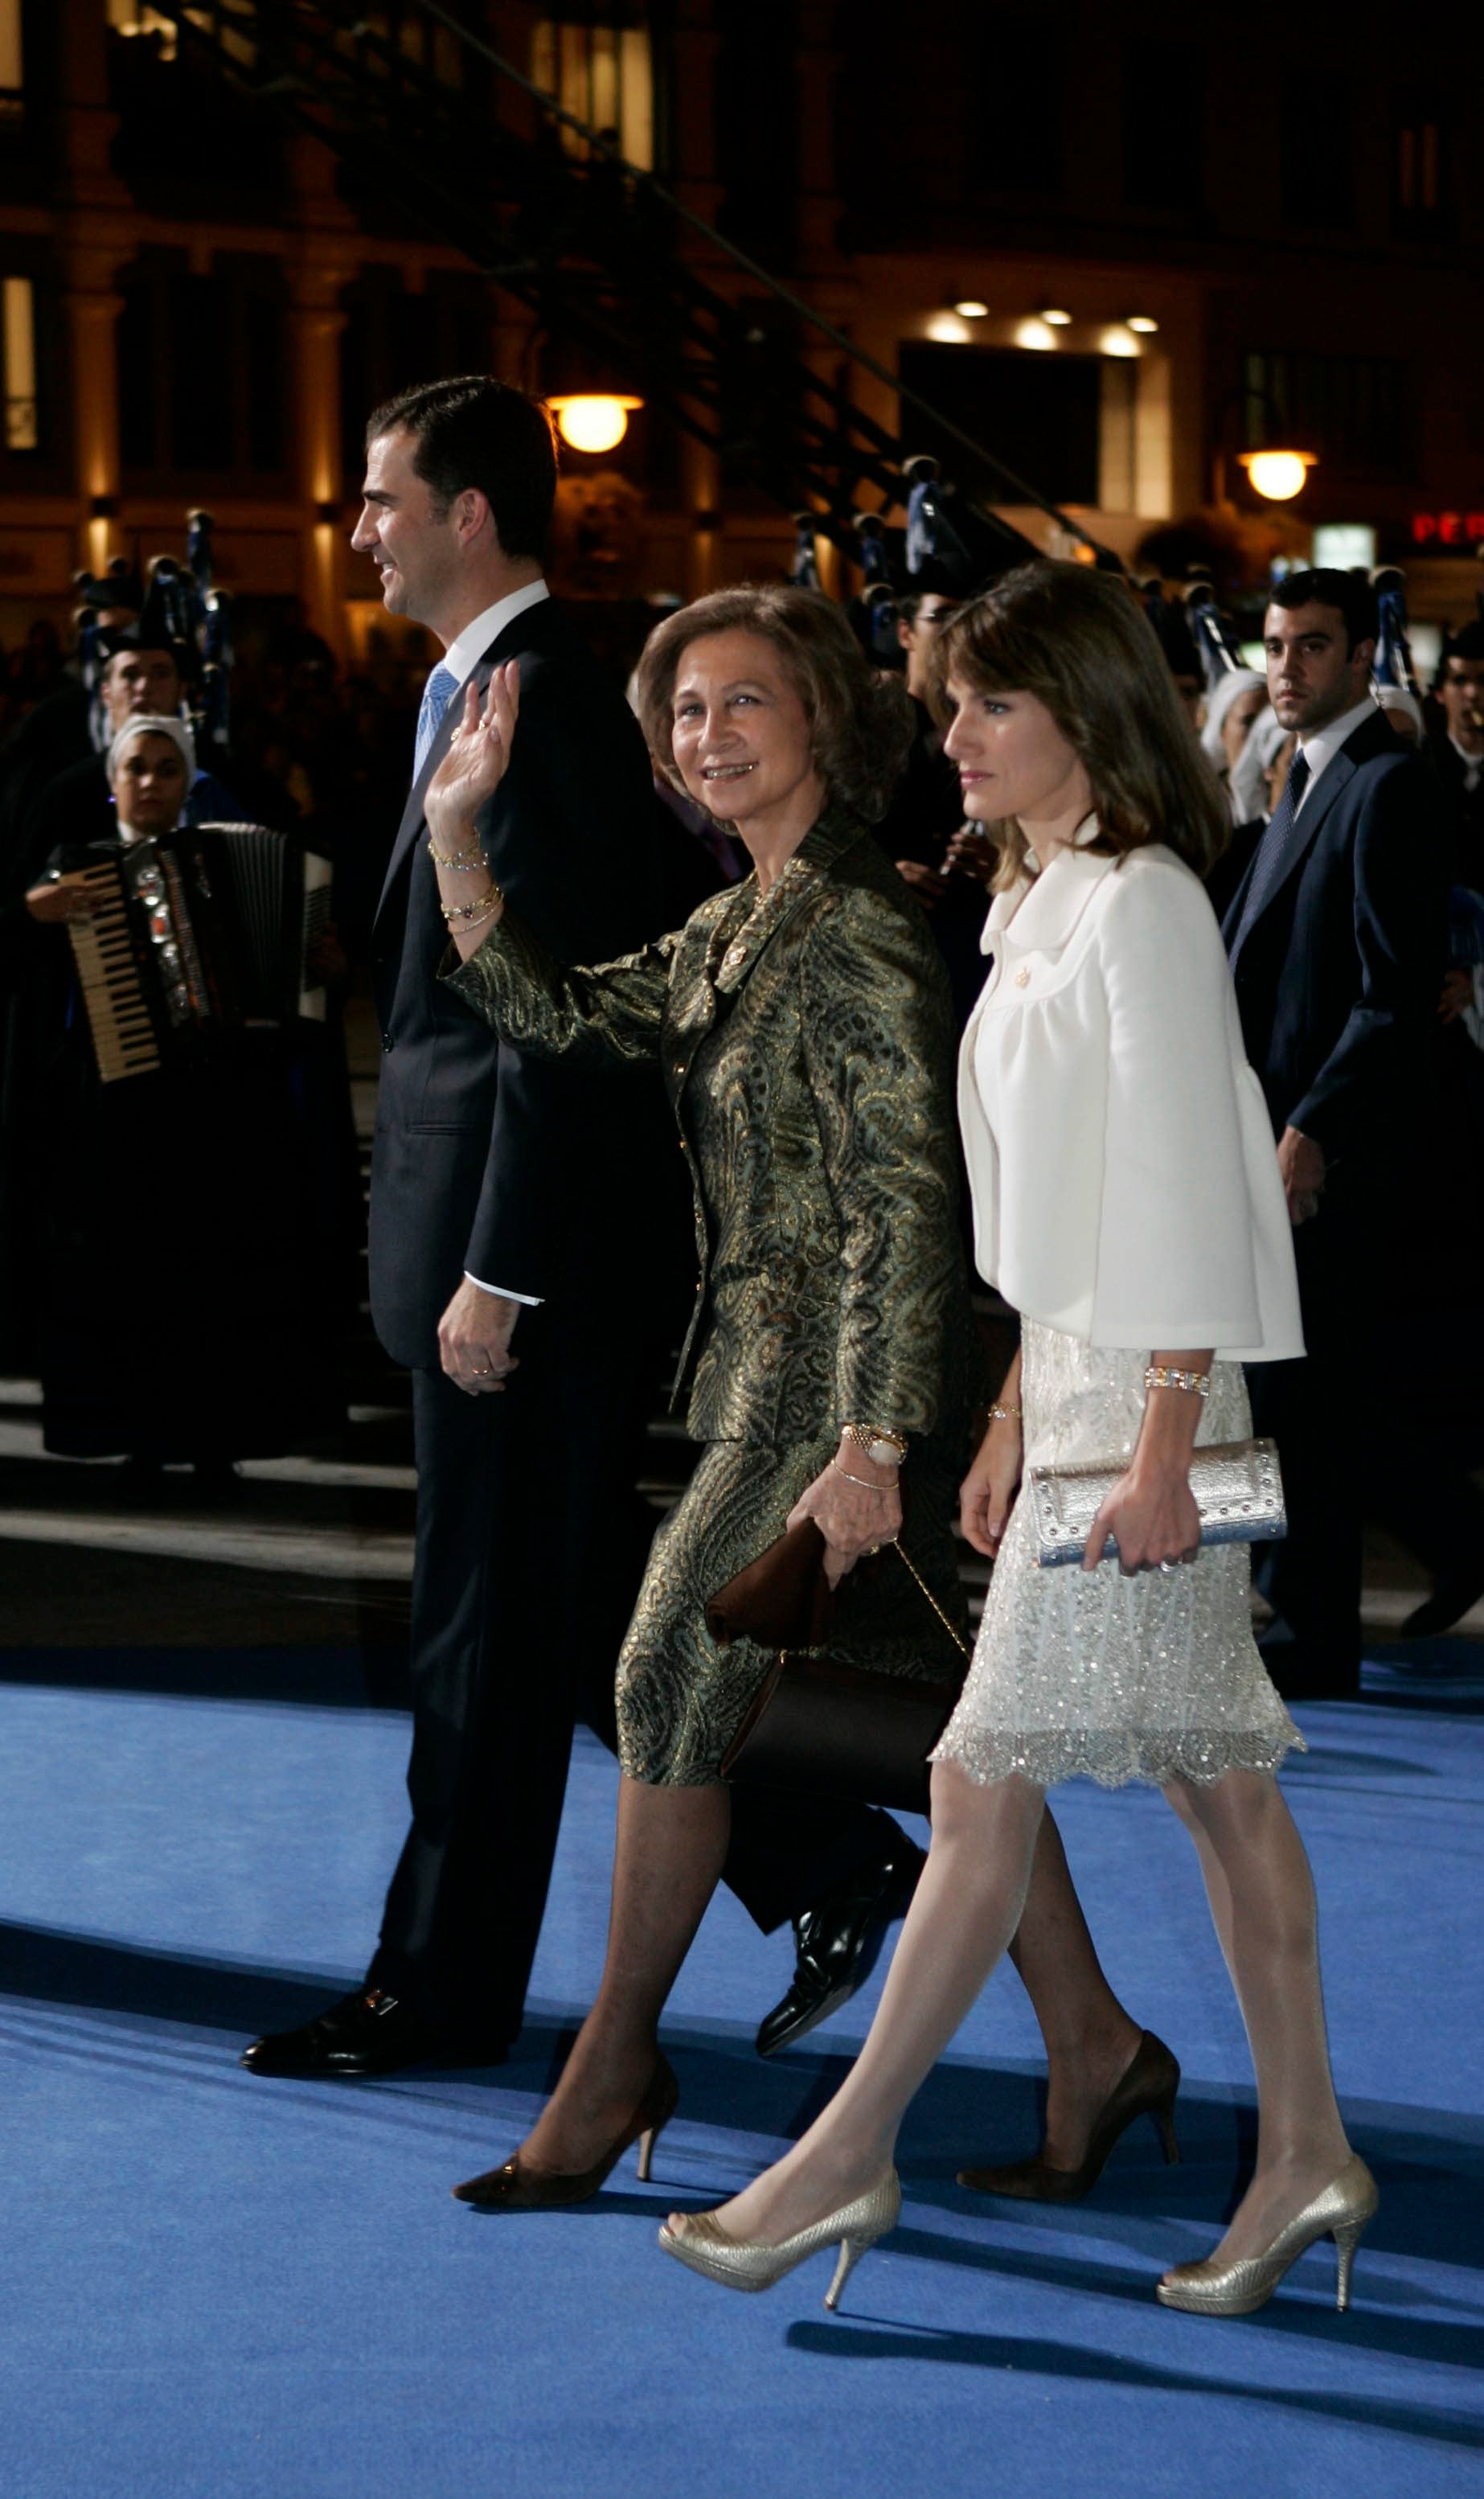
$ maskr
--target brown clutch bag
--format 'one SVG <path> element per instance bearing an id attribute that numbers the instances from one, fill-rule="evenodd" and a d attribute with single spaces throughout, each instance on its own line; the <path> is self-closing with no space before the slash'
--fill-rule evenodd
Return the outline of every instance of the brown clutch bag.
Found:
<path id="1" fill-rule="evenodd" d="M 720 1642 L 743 1636 L 780 1651 L 720 1764 L 724 1780 L 927 1812 L 930 1754 L 958 1698 L 959 1682 L 921 1680 L 861 1668 L 821 1655 L 790 1655 L 790 1646 L 818 1650 L 830 1634 L 836 1598 L 824 1575 L 825 1541 L 814 1521 L 805 1519 L 708 1600 L 707 1626 Z M 967 1660 L 969 1651 L 899 1544 L 892 1546 Z"/>

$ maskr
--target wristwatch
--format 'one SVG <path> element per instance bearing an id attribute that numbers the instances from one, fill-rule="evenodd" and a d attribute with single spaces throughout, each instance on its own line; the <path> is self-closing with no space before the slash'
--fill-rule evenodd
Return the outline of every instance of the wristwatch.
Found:
<path id="1" fill-rule="evenodd" d="M 842 1426 L 845 1437 L 874 1463 L 880 1466 L 901 1466 L 907 1454 L 907 1442 L 903 1436 L 889 1428 L 848 1422 Z"/>

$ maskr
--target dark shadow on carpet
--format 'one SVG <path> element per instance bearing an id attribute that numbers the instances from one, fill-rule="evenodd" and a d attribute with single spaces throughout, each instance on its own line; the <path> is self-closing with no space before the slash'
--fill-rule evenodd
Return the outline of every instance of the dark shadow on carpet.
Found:
<path id="1" fill-rule="evenodd" d="M 1248 2393 L 1255 2404 L 1355 2426 L 1370 2426 L 1470 2450 L 1484 2445 L 1484 2433 L 1463 2414 L 1445 2408 L 1370 2398 L 1287 2391 L 1265 2385 L 1245 2390 L 1225 2379 L 1151 2365 L 1124 2355 L 1107 2357 L 1070 2344 L 931 2328 L 872 2327 L 796 2321 L 784 2337 L 791 2349 L 833 2359 L 903 2359 L 1145 2387 L 1185 2394 L 1232 2397 Z M 1274 2304 L 1263 2312 L 1265 2325 L 1289 2321 Z M 1330 2323 L 1344 2333 L 1357 2321 L 1331 2313 Z M 1149 2299 L 1147 2281 L 1140 2296 Z M 1083 2267 L 1081 2287 L 1089 2287 Z"/>

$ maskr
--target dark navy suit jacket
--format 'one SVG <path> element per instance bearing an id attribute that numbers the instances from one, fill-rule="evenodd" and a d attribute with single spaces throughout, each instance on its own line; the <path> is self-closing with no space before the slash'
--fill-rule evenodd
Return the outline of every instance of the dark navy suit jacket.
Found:
<path id="1" fill-rule="evenodd" d="M 1248 863 L 1223 921 L 1249 1061 L 1262 1079 L 1276 1136 L 1290 1124 L 1318 1143 L 1332 1170 L 1328 1206 L 1391 1185 L 1416 1152 L 1427 1058 L 1444 970 L 1448 876 L 1448 831 L 1440 795 L 1426 764 L 1400 744 L 1379 711 L 1355 730 L 1319 778 L 1300 813 L 1285 874 L 1239 948 L 1235 947 L 1253 869 Z"/>
<path id="2" fill-rule="evenodd" d="M 372 969 L 383 1054 L 372 1161 L 370 1267 L 373 1322 L 389 1354 L 408 1367 L 437 1367 L 436 1323 L 467 1270 L 490 1284 L 549 1302 L 553 1316 L 601 1276 L 618 1282 L 637 1214 L 655 1209 L 649 1171 L 666 1140 L 661 1089 L 638 1077 L 523 1059 L 436 977 L 448 942 L 427 841 L 422 794 L 446 750 L 461 704 L 454 698 L 406 804 L 373 925 Z M 496 663 L 520 660 L 520 708 L 509 766 L 479 826 L 492 867 L 514 908 L 564 962 L 604 962 L 660 934 L 661 912 L 650 767 L 638 725 L 559 604 L 548 599 L 514 618 L 473 671 L 482 691 Z"/>

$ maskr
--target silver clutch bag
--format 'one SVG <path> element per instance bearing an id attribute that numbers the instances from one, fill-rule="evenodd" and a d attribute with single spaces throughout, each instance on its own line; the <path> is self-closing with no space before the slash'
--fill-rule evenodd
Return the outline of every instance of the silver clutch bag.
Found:
<path id="1" fill-rule="evenodd" d="M 1286 1533 L 1286 1514 L 1276 1446 L 1270 1438 L 1196 1447 L 1192 1457 L 1189 1479 L 1200 1516 L 1202 1545 L 1282 1539 Z M 1026 1472 L 1025 1496 L 1031 1502 L 1040 1567 L 1051 1567 L 1081 1562 L 1097 1511 L 1127 1469 L 1127 1461 L 1094 1461 L 1059 1466 L 1032 1467 Z M 1109 1538 L 1103 1559 L 1116 1556 L 1116 1542 Z"/>

